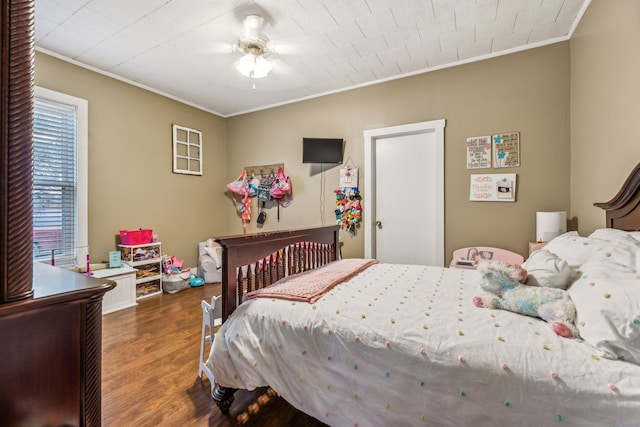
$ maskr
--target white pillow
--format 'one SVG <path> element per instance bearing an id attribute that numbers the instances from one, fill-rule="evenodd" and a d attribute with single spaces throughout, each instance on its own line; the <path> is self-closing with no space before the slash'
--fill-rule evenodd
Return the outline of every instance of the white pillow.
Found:
<path id="1" fill-rule="evenodd" d="M 617 262 L 611 257 L 600 256 L 585 263 L 582 267 L 582 276 L 572 284 L 568 291 L 576 307 L 577 313 L 576 325 L 582 338 L 588 343 L 595 347 L 601 356 L 613 359 L 623 359 L 640 365 L 640 280 L 637 275 L 634 268 L 628 268 Z"/>
<path id="2" fill-rule="evenodd" d="M 526 284 L 532 286 L 537 286 L 563 289 L 567 288 L 573 276 L 574 272 L 566 261 L 559 258 L 554 254 L 544 248 L 531 254 L 527 260 L 521 266 L 526 269 L 528 273 Z"/>
<path id="3" fill-rule="evenodd" d="M 629 269 L 637 273 L 636 264 L 636 254 L 640 247 L 640 242 L 627 233 L 617 236 L 608 241 L 602 240 L 600 248 L 590 259 L 585 262 L 583 266 L 589 264 L 595 264 L 599 262 L 605 262 L 608 268 L 614 268 L 618 269 L 622 268 L 623 272 Z M 598 239 L 592 239 L 595 241 Z"/>
<path id="4" fill-rule="evenodd" d="M 587 237 L 592 238 L 596 238 L 606 240 L 610 240 L 618 238 L 628 234 L 626 231 L 617 229 L 609 228 L 603 228 L 599 229 L 596 229 Z"/>
<path id="5" fill-rule="evenodd" d="M 636 231 L 626 231 L 617 229 L 609 228 L 600 228 L 602 229 L 597 229 L 592 232 L 589 236 L 589 238 L 597 238 L 607 240 L 612 240 L 621 237 L 625 235 L 629 235 L 635 239 L 640 240 L 640 232 Z"/>
<path id="6" fill-rule="evenodd" d="M 606 243 L 606 240 L 586 238 L 581 236 L 575 231 L 571 231 L 560 235 L 550 241 L 544 248 L 567 262 L 571 268 L 578 269 L 601 249 L 602 245 Z"/>

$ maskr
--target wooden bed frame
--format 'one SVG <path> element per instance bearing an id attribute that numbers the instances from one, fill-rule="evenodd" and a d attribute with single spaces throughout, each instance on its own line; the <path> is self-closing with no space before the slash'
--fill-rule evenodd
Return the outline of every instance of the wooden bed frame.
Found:
<path id="1" fill-rule="evenodd" d="M 594 203 L 595 206 L 605 210 L 606 224 L 606 228 L 613 228 L 628 231 L 636 231 L 640 229 L 640 164 L 639 162 L 629 175 L 621 188 L 615 196 L 609 202 Z"/>
<path id="2" fill-rule="evenodd" d="M 315 268 L 337 259 L 339 225 L 326 227 L 300 230 L 225 237 L 217 239 L 223 248 L 223 269 L 222 284 L 223 306 L 223 320 L 227 319 L 242 300 L 246 286 L 249 291 L 270 285 L 282 277 Z M 605 211 L 607 228 L 613 228 L 629 231 L 640 230 L 640 162 L 630 174 L 617 194 L 609 202 L 593 203 Z M 216 385 L 213 395 L 216 404 L 223 413 L 228 414 L 233 400 L 233 394 L 236 390 Z"/>
<path id="3" fill-rule="evenodd" d="M 226 320 L 243 300 L 245 293 L 269 286 L 283 277 L 314 269 L 338 259 L 339 247 L 339 225 L 325 227 L 222 237 L 216 239 L 222 248 L 222 321 Z"/>

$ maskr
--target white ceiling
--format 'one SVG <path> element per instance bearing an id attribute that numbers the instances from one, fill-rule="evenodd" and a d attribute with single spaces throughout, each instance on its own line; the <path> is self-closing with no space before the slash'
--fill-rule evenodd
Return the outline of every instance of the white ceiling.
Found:
<path id="1" fill-rule="evenodd" d="M 569 39 L 591 0 L 230 0 L 35 0 L 35 42 L 38 50 L 151 90 L 225 117 L 383 81 L 540 46 Z M 256 87 L 252 90 L 252 81 L 234 69 L 242 53 L 232 51 L 243 31 L 242 20 L 249 14 L 260 14 L 265 20 L 264 31 L 276 53 L 272 56 L 273 69 L 267 77 L 255 80 Z"/>

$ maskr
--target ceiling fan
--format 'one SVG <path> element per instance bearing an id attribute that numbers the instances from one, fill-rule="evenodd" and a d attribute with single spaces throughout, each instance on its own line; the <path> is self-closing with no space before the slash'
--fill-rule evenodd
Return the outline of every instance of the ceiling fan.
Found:
<path id="1" fill-rule="evenodd" d="M 265 77 L 271 70 L 272 66 L 271 61 L 268 59 L 274 52 L 269 43 L 269 38 L 262 32 L 264 23 L 264 18 L 258 15 L 247 15 L 243 21 L 244 33 L 238 38 L 237 45 L 238 50 L 245 53 L 236 67 L 237 70 L 242 74 L 253 79 Z"/>

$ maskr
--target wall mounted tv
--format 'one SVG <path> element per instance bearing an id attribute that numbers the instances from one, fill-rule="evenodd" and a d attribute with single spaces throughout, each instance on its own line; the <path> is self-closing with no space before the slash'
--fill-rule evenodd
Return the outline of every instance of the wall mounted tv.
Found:
<path id="1" fill-rule="evenodd" d="M 343 161 L 343 149 L 344 141 L 340 138 L 312 138 L 304 137 L 302 143 L 302 163 L 318 163 L 341 164 Z"/>

